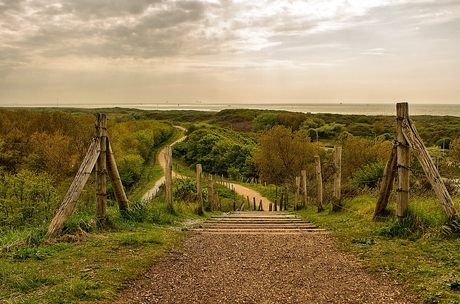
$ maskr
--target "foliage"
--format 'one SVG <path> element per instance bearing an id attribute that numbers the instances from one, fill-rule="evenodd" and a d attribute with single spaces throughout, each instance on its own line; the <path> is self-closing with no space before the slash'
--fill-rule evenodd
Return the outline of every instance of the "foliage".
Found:
<path id="1" fill-rule="evenodd" d="M 301 170 L 309 169 L 310 172 L 314 171 L 313 163 L 315 155 L 320 153 L 317 144 L 310 143 L 310 139 L 302 133 L 295 134 L 289 129 L 282 126 L 277 126 L 258 136 L 258 145 L 254 153 L 253 160 L 256 166 L 262 180 L 277 185 L 284 185 L 287 183 L 292 183 L 299 174 Z"/>
<path id="2" fill-rule="evenodd" d="M 254 118 L 252 125 L 252 130 L 253 132 L 257 132 L 271 129 L 272 128 L 277 125 L 278 125 L 278 113 L 269 112 L 267 113 L 263 113 Z"/>
<path id="3" fill-rule="evenodd" d="M 215 127 L 203 127 L 194 130 L 183 142 L 178 143 L 173 146 L 173 153 L 177 156 L 182 157 L 189 166 L 195 168 L 196 164 L 201 164 L 204 171 L 208 173 L 227 176 L 230 168 L 237 168 L 242 175 L 249 176 L 254 173 L 249 170 L 251 167 L 250 160 L 255 143 L 253 137 L 241 134 L 231 130 Z"/>
<path id="4" fill-rule="evenodd" d="M 348 133 L 343 133 L 338 142 L 342 145 L 342 176 L 343 180 L 351 178 L 353 174 L 365 165 L 377 163 L 385 164 L 390 154 L 392 147 L 392 142 L 379 140 L 375 141 L 369 138 L 354 136 Z"/>
<path id="5" fill-rule="evenodd" d="M 144 169 L 144 165 L 151 157 L 153 151 L 171 137 L 175 132 L 174 128 L 169 124 L 153 120 L 140 120 L 138 121 L 130 121 L 122 122 L 109 126 L 108 131 L 115 157 L 117 161 L 117 165 L 123 185 L 130 191 L 139 181 Z"/>
<path id="6" fill-rule="evenodd" d="M 460 161 L 460 137 L 459 137 L 455 139 L 450 143 L 449 156 L 456 161 Z"/>
<path id="7" fill-rule="evenodd" d="M 372 189 L 377 187 L 383 176 L 384 171 L 385 167 L 381 162 L 377 162 L 375 163 L 367 164 L 363 166 L 355 172 L 353 174 L 351 178 L 353 185 L 359 188 L 367 187 Z"/>
<path id="8" fill-rule="evenodd" d="M 90 115 L 73 115 L 57 111 L 51 113 L 22 110 L 10 110 L 0 109 L 0 167 L 4 167 L 9 173 L 16 173 L 23 168 L 37 172 L 44 171 L 59 178 L 72 176 L 78 168 L 77 164 L 84 156 L 94 130 L 94 117 Z"/>
<path id="9" fill-rule="evenodd" d="M 0 228 L 8 228 L 33 227 L 39 225 L 49 220 L 59 203 L 59 199 L 53 184 L 53 179 L 48 173 L 35 173 L 27 170 L 23 170 L 18 173 L 13 175 L 5 172 L 0 172 Z"/>

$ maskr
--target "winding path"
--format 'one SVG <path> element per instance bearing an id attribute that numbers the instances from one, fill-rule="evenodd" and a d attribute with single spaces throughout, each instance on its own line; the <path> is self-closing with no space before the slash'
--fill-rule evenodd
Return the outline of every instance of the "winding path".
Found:
<path id="1" fill-rule="evenodd" d="M 155 184 L 151 189 L 150 189 L 142 196 L 141 201 L 149 201 L 155 196 L 159 189 L 161 185 L 165 183 L 165 176 L 162 176 Z M 167 148 L 163 148 L 160 152 L 158 156 L 158 161 L 163 170 L 164 173 L 165 171 L 165 165 L 166 167 L 165 158 L 165 149 Z M 172 143 L 171 146 L 179 142 L 183 141 L 186 137 L 185 135 Z M 173 171 L 172 176 L 174 178 L 185 178 Z M 186 129 L 182 127 L 178 126 L 174 127 L 182 131 L 186 131 Z"/>

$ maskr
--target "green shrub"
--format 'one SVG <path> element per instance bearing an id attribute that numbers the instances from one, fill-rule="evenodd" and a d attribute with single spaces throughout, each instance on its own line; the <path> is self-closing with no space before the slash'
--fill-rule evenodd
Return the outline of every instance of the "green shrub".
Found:
<path id="1" fill-rule="evenodd" d="M 361 168 L 352 175 L 352 184 L 359 188 L 367 187 L 372 189 L 376 187 L 382 179 L 385 167 L 379 162 L 374 163 L 362 166 Z"/>

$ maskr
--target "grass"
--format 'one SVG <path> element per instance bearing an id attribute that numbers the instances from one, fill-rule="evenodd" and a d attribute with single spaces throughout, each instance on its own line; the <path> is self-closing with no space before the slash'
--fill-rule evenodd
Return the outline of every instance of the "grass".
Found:
<path id="1" fill-rule="evenodd" d="M 158 200 L 147 205 L 142 216 L 137 217 L 136 221 L 122 217 L 114 207 L 108 209 L 109 229 L 99 230 L 91 221 L 95 218 L 88 213 L 74 214 L 65 229 L 73 235 L 65 235 L 56 241 L 44 239 L 45 229 L 40 229 L 39 237 L 30 231 L 12 232 L 0 238 L 0 303 L 110 303 L 127 283 L 141 274 L 161 255 L 175 246 L 179 246 L 186 234 L 177 224 L 188 218 L 199 218 L 194 212 L 196 205 L 176 204 L 174 214 L 168 213 L 166 205 Z M 38 240 L 32 244 L 22 241 L 32 237 Z M 91 234 L 84 231 L 91 230 Z"/>
<path id="2" fill-rule="evenodd" d="M 454 234 L 446 234 L 445 225 L 446 221 L 438 202 L 435 198 L 415 198 L 411 200 L 408 218 L 402 221 L 396 221 L 394 214 L 395 206 L 389 205 L 390 215 L 376 222 L 372 221 L 373 210 L 375 206 L 376 198 L 371 195 L 363 195 L 343 202 L 343 208 L 340 212 L 332 213 L 328 205 L 323 212 L 317 212 L 316 206 L 310 205 L 305 209 L 298 212 L 303 218 L 333 232 L 331 235 L 340 249 L 358 258 L 367 269 L 380 274 L 384 274 L 397 281 L 402 289 L 419 295 L 424 303 L 460 303 L 460 238 Z M 460 204 L 457 198 L 456 203 L 457 210 Z"/>

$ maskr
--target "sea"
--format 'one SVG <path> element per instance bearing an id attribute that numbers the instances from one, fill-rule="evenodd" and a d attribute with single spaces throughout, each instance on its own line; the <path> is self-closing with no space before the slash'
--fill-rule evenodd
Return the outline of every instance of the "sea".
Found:
<path id="1" fill-rule="evenodd" d="M 220 111 L 224 109 L 254 109 L 277 110 L 281 110 L 306 113 L 325 113 L 349 115 L 373 115 L 396 116 L 396 104 L 383 104 L 334 103 L 315 103 L 275 104 L 206 104 L 202 103 L 190 104 L 168 104 L 141 104 L 130 107 L 148 110 L 188 110 L 211 111 Z M 420 115 L 449 116 L 460 116 L 460 104 L 409 104 L 409 116 Z"/>
<path id="2" fill-rule="evenodd" d="M 208 111 L 213 111 L 217 112 L 226 109 L 252 109 L 281 110 L 314 114 L 319 113 L 325 113 L 349 115 L 373 115 L 396 116 L 396 103 L 304 103 L 242 103 L 238 104 L 232 103 L 206 103 L 198 101 L 194 103 L 172 103 L 168 102 L 158 103 L 134 103 L 100 104 L 79 104 L 78 106 L 61 104 L 59 106 L 53 105 L 34 105 L 37 107 L 43 107 L 64 108 L 68 107 L 87 108 L 112 108 L 116 107 L 123 108 L 134 108 L 148 110 L 185 110 Z M 420 115 L 449 116 L 455 116 L 460 117 L 460 101 L 459 104 L 425 104 L 409 103 L 409 116 Z"/>

